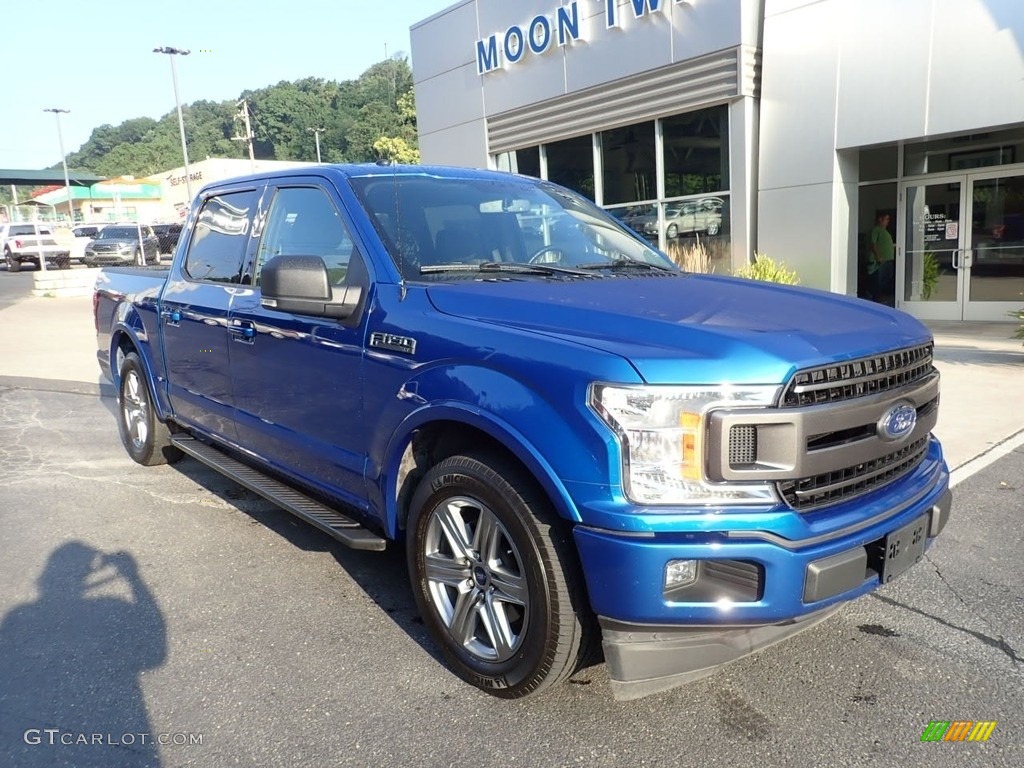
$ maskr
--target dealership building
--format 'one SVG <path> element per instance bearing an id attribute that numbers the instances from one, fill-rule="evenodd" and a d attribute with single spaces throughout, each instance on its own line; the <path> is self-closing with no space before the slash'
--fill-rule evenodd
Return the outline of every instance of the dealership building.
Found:
<path id="1" fill-rule="evenodd" d="M 1024 307 L 1024 18 L 1020 0 L 462 0 L 411 28 L 413 62 L 422 162 L 500 169 L 544 178 L 574 188 L 680 260 L 702 251 L 716 272 L 727 272 L 747 262 L 755 251 L 783 261 L 798 272 L 803 284 L 893 304 L 924 319 L 1006 321 L 1008 312 Z"/>

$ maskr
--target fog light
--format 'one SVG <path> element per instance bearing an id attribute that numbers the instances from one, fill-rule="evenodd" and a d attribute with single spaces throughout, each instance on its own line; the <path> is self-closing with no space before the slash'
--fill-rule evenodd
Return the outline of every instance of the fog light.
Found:
<path id="1" fill-rule="evenodd" d="M 693 583 L 697 577 L 697 560 L 672 560 L 667 563 L 665 571 L 665 588 L 667 589 L 684 586 Z"/>

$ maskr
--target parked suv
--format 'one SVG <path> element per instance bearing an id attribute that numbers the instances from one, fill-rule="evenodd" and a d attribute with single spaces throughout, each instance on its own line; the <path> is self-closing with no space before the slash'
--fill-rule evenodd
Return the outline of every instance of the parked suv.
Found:
<path id="1" fill-rule="evenodd" d="M 71 265 L 70 250 L 59 245 L 53 237 L 53 231 L 51 226 L 34 223 L 0 223 L 0 246 L 9 271 L 18 272 L 24 262 L 39 265 L 40 252 L 44 253 L 48 263 L 60 269 L 68 269 Z"/>
<path id="2" fill-rule="evenodd" d="M 159 250 L 161 254 L 173 254 L 182 230 L 182 225 L 179 223 L 169 223 L 167 224 L 156 224 L 152 225 L 152 229 L 159 239 Z"/>
<path id="3" fill-rule="evenodd" d="M 99 266 L 137 264 L 141 262 L 140 255 L 144 254 L 146 264 L 158 264 L 160 252 L 159 239 L 149 225 L 126 224 L 122 225 L 111 224 L 104 227 L 86 247 L 83 259 L 86 266 Z"/>

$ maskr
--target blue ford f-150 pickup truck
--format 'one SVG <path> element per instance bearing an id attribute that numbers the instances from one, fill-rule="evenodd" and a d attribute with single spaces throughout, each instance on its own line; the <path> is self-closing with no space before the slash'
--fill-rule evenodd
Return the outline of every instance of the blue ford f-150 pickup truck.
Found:
<path id="1" fill-rule="evenodd" d="M 405 548 L 415 599 L 432 636 L 460 677 L 500 697 L 527 697 L 560 682 L 603 648 L 615 696 L 630 699 L 702 677 L 720 665 L 802 630 L 914 565 L 944 527 L 951 509 L 947 467 L 933 435 L 940 395 L 930 333 L 907 314 L 830 293 L 678 271 L 668 259 L 581 196 L 545 181 L 494 172 L 424 167 L 321 166 L 219 182 L 203 189 L 193 204 L 169 270 L 109 269 L 100 274 L 94 300 L 99 365 L 117 386 L 120 435 L 132 459 L 149 466 L 190 454 L 354 548 L 382 550 L 389 541 Z"/>

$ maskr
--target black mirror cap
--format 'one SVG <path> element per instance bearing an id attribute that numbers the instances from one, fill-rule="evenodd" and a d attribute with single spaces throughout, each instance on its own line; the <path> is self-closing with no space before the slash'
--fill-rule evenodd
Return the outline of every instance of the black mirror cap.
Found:
<path id="1" fill-rule="evenodd" d="M 331 301 L 331 290 L 325 264 L 319 256 L 288 255 L 271 258 L 260 271 L 260 284 L 264 298 L 285 299 L 291 298 L 323 302 Z"/>
<path id="2" fill-rule="evenodd" d="M 332 318 L 343 320 L 350 318 L 360 309 L 365 291 L 362 285 L 354 284 L 332 290 L 324 261 L 318 256 L 277 256 L 268 261 L 260 273 L 261 306 L 286 312 Z"/>

